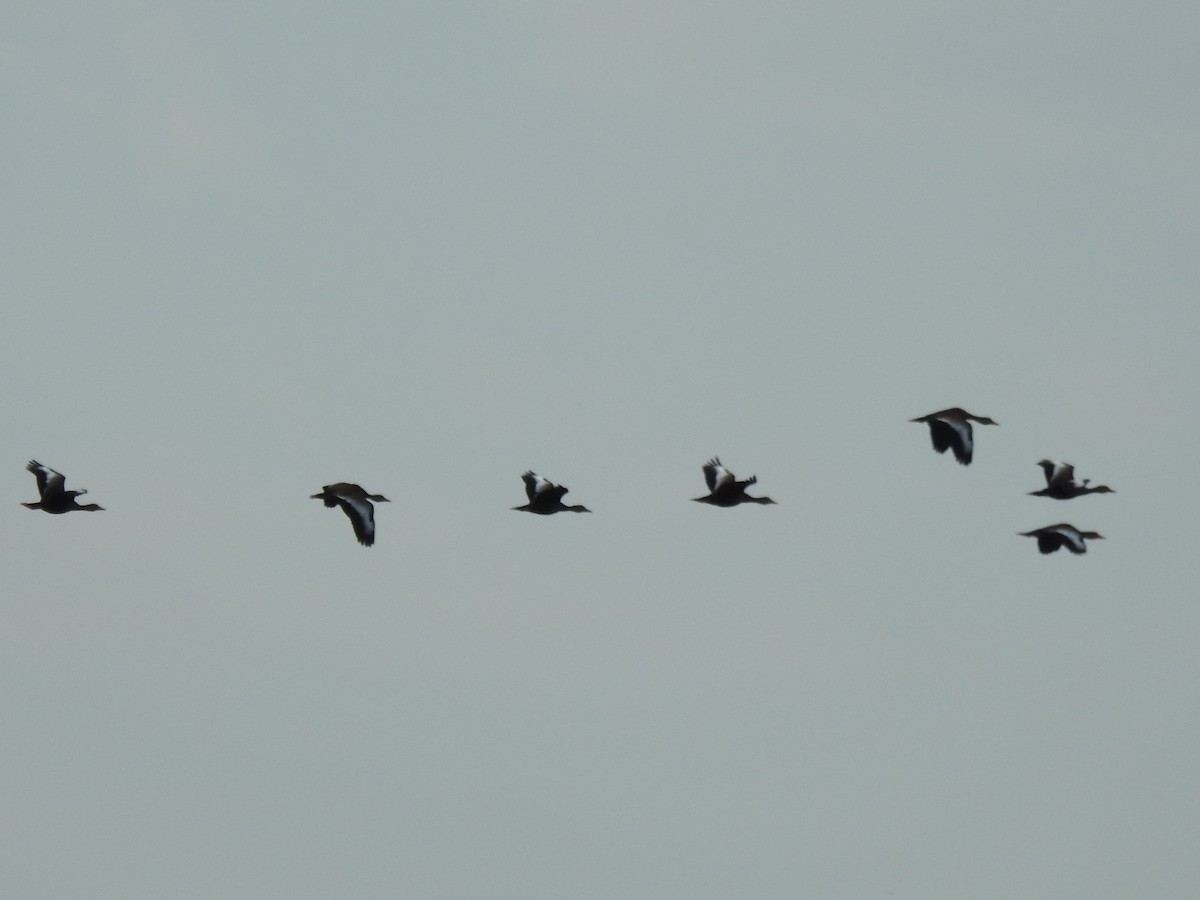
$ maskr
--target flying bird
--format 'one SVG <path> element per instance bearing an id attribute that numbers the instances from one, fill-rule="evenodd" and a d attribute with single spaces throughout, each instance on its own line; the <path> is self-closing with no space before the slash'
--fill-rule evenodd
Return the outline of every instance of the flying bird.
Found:
<path id="1" fill-rule="evenodd" d="M 975 416 L 960 408 L 950 408 L 909 420 L 913 422 L 924 422 L 929 425 L 931 439 L 934 449 L 939 453 L 943 453 L 948 449 L 952 449 L 958 462 L 963 465 L 969 465 L 973 457 L 974 442 L 971 422 L 990 425 L 999 425 L 991 418 Z"/>
<path id="2" fill-rule="evenodd" d="M 86 490 L 66 490 L 64 475 L 31 459 L 25 468 L 36 477 L 40 498 L 37 502 L 22 502 L 22 505 L 30 509 L 39 509 L 52 514 L 61 514 L 73 511 L 100 511 L 104 508 L 94 503 L 79 505 L 76 498 L 87 493 Z"/>
<path id="3" fill-rule="evenodd" d="M 702 467 L 710 494 L 692 500 L 720 507 L 731 507 L 744 503 L 775 504 L 773 500 L 767 497 L 752 497 L 744 493 L 748 487 L 757 483 L 757 477 L 753 476 L 743 481 L 738 481 L 732 473 L 722 465 L 718 458 L 714 457 Z"/>
<path id="4" fill-rule="evenodd" d="M 1063 546 L 1073 554 L 1080 555 L 1088 551 L 1084 540 L 1103 539 L 1103 535 L 1090 531 L 1081 531 L 1068 523 L 1062 523 L 1019 534 L 1019 536 L 1037 537 L 1039 551 L 1043 554 L 1048 554 L 1056 551 Z"/>
<path id="5" fill-rule="evenodd" d="M 360 485 L 349 483 L 338 483 L 324 486 L 320 493 L 311 495 L 310 499 L 322 499 L 326 507 L 340 506 L 349 519 L 359 543 L 365 546 L 372 546 L 375 539 L 374 509 L 372 502 L 390 502 L 386 497 L 376 494 L 368 494 Z"/>
<path id="6" fill-rule="evenodd" d="M 555 484 L 531 471 L 528 471 L 521 476 L 525 486 L 528 503 L 511 509 L 525 511 L 541 515 L 548 515 L 563 511 L 582 513 L 592 511 L 581 505 L 564 505 L 562 499 L 569 489 L 564 486 Z"/>
<path id="7" fill-rule="evenodd" d="M 1038 464 L 1044 471 L 1047 485 L 1044 489 L 1028 493 L 1033 496 L 1041 496 L 1064 500 L 1092 493 L 1116 493 L 1106 485 L 1090 486 L 1090 479 L 1084 479 L 1081 483 L 1074 480 L 1074 465 L 1043 459 Z"/>

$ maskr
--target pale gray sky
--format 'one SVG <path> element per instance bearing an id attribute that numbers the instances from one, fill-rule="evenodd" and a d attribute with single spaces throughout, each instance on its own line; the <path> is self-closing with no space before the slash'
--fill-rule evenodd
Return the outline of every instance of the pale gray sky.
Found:
<path id="1" fill-rule="evenodd" d="M 1200 891 L 1195 473 L 1200 191 L 1200 11 L 1191 3 L 522 3 L 499 4 L 27 4 L 7 11 L 0 46 L 5 170 L 0 364 L 9 424 L 0 437 L 7 560 L 0 635 L 0 894 L 16 898 L 485 898 L 599 900 L 766 898 L 1177 898 Z M 992 418 L 969 469 L 931 451 L 927 429 L 905 420 L 953 404 Z M 340 479 L 386 494 L 374 549 L 357 546 L 345 518 L 307 496 Z M 61 470 L 107 512 L 53 517 L 19 507 L 36 496 L 28 458 Z M 720 510 L 692 503 L 713 454 L 780 505 Z M 515 514 L 526 468 L 567 485 L 592 516 Z M 1119 491 L 1064 503 L 1032 497 L 1048 455 Z M 1062 520 L 1106 534 L 1084 557 L 1042 556 L 1020 532 Z"/>

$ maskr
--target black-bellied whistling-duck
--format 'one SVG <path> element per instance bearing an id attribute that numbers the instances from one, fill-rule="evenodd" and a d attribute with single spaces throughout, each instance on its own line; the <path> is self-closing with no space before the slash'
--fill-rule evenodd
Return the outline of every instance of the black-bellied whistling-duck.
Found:
<path id="1" fill-rule="evenodd" d="M 79 505 L 76 498 L 87 493 L 87 490 L 66 490 L 64 475 L 31 459 L 25 468 L 35 476 L 41 500 L 34 502 L 23 502 L 22 505 L 30 509 L 38 509 L 53 514 L 61 514 L 73 511 L 102 511 L 103 507 L 93 503 Z"/>
<path id="2" fill-rule="evenodd" d="M 972 462 L 974 442 L 971 422 L 990 425 L 999 425 L 991 418 L 975 416 L 960 408 L 950 408 L 909 420 L 913 422 L 924 422 L 929 425 L 932 444 L 937 453 L 943 453 L 948 449 L 953 449 L 954 456 L 961 465 L 968 465 Z"/>
<path id="3" fill-rule="evenodd" d="M 773 500 L 767 497 L 751 497 L 745 493 L 746 489 L 757 482 L 757 477 L 753 476 L 743 481 L 736 480 L 735 476 L 721 464 L 718 458 L 714 457 L 702 467 L 710 493 L 706 497 L 693 498 L 694 501 L 721 507 L 732 507 L 742 503 L 775 504 Z"/>
<path id="4" fill-rule="evenodd" d="M 1081 531 L 1072 525 L 1065 523 L 1061 523 L 1018 534 L 1020 536 L 1037 537 L 1039 551 L 1043 554 L 1048 554 L 1056 551 L 1061 547 L 1065 547 L 1072 553 L 1077 555 L 1087 553 L 1085 540 L 1103 539 L 1103 535 L 1090 531 Z"/>
<path id="5" fill-rule="evenodd" d="M 525 511 L 541 515 L 548 515 L 563 511 L 582 513 L 592 511 L 581 505 L 563 505 L 562 498 L 569 490 L 564 486 L 555 484 L 531 471 L 528 471 L 521 476 L 525 486 L 528 503 L 511 509 Z"/>
<path id="6" fill-rule="evenodd" d="M 360 485 L 349 483 L 336 483 L 324 486 L 320 493 L 311 495 L 310 499 L 322 499 L 326 507 L 340 506 L 349 519 L 359 543 L 365 546 L 372 546 L 375 538 L 374 508 L 371 501 L 378 502 L 390 502 L 386 497 L 376 494 L 369 494 Z"/>
<path id="7" fill-rule="evenodd" d="M 1029 493 L 1029 495 L 1049 497 L 1062 500 L 1069 499 L 1091 493 L 1115 493 L 1113 489 L 1104 485 L 1092 487 L 1088 478 L 1080 482 L 1075 482 L 1073 465 L 1044 459 L 1037 464 L 1044 470 L 1047 484 L 1047 488 Z"/>

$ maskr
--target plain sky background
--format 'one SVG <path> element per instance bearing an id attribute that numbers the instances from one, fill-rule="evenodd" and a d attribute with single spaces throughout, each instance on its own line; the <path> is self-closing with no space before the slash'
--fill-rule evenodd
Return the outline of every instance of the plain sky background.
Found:
<path id="1" fill-rule="evenodd" d="M 480 898 L 614 900 L 753 898 L 1183 898 L 1200 894 L 1200 609 L 1196 584 L 1200 10 L 1195 3 L 449 2 L 412 4 L 31 3 L 8 6 L 1 38 L 4 267 L 0 267 L 4 578 L 0 610 L 0 893 L 11 898 Z M 954 404 L 990 417 L 969 469 L 931 451 L 927 428 L 905 420 Z M 344 516 L 307 496 L 340 479 L 383 493 L 375 548 L 358 547 Z M 19 507 L 37 496 L 28 458 L 61 470 L 107 512 L 53 517 Z M 705 492 L 700 465 L 715 454 L 779 505 L 719 510 L 689 502 Z M 514 514 L 527 467 L 566 485 L 592 516 Z M 1046 455 L 1119 492 L 1062 503 L 1034 497 Z M 1020 532 L 1063 520 L 1107 535 L 1083 557 L 1041 555 Z"/>

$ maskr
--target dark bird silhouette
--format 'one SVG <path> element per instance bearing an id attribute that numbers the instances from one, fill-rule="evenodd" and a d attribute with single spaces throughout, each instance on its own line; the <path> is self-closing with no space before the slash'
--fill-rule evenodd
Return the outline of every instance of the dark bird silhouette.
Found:
<path id="1" fill-rule="evenodd" d="M 963 465 L 969 465 L 973 457 L 974 442 L 971 422 L 990 425 L 999 425 L 991 418 L 975 416 L 960 408 L 950 408 L 909 420 L 913 422 L 924 422 L 929 425 L 931 439 L 934 449 L 939 453 L 943 453 L 948 449 L 952 449 L 958 462 Z"/>
<path id="2" fill-rule="evenodd" d="M 736 480 L 735 476 L 721 464 L 718 458 L 714 457 L 702 467 L 710 494 L 692 500 L 720 507 L 732 507 L 742 503 L 775 504 L 773 500 L 767 497 L 752 497 L 744 493 L 748 487 L 757 483 L 757 477 L 753 476 L 743 481 Z"/>
<path id="3" fill-rule="evenodd" d="M 1028 495 L 1050 497 L 1056 499 L 1065 500 L 1091 493 L 1116 493 L 1110 487 L 1103 485 L 1091 487 L 1089 478 L 1080 482 L 1075 482 L 1073 465 L 1044 459 L 1037 464 L 1044 470 L 1047 488 L 1029 493 Z"/>
<path id="4" fill-rule="evenodd" d="M 22 505 L 30 509 L 38 509 L 53 514 L 61 514 L 73 511 L 102 511 L 103 507 L 93 503 L 79 505 L 76 498 L 87 493 L 86 490 L 65 490 L 65 476 L 60 473 L 31 459 L 25 468 L 35 476 L 41 500 L 34 502 L 22 502 Z"/>
<path id="5" fill-rule="evenodd" d="M 1067 523 L 1061 523 L 1018 534 L 1024 536 L 1037 538 L 1039 551 L 1043 554 L 1047 554 L 1057 551 L 1060 547 L 1064 547 L 1074 554 L 1079 555 L 1088 552 L 1084 539 L 1103 539 L 1103 535 L 1090 531 L 1084 532 Z"/>
<path id="6" fill-rule="evenodd" d="M 371 501 L 378 502 L 390 502 L 385 496 L 374 494 L 368 494 L 360 485 L 349 483 L 337 483 L 324 486 L 320 493 L 311 495 L 310 499 L 322 499 L 326 507 L 340 506 L 349 519 L 359 543 L 365 546 L 372 546 L 375 538 L 374 508 Z"/>
<path id="7" fill-rule="evenodd" d="M 528 471 L 522 475 L 528 500 L 527 504 L 511 508 L 520 511 L 525 511 L 541 515 L 548 515 L 563 511 L 582 513 L 592 511 L 581 505 L 564 505 L 561 499 L 568 492 L 568 488 L 553 483 L 531 471 Z"/>

